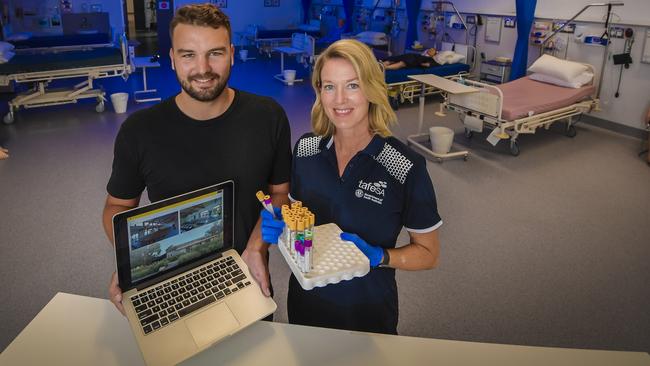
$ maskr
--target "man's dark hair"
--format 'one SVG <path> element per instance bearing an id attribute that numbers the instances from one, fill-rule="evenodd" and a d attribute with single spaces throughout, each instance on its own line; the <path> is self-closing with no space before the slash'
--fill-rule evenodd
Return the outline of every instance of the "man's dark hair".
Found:
<path id="1" fill-rule="evenodd" d="M 207 3 L 205 4 L 196 4 L 186 5 L 178 8 L 174 16 L 171 21 L 169 30 L 171 39 L 173 39 L 173 32 L 176 26 L 180 24 L 209 27 L 216 29 L 223 27 L 227 30 L 229 39 L 230 42 L 232 39 L 232 35 L 230 22 L 228 16 L 222 12 L 219 8 L 212 4 Z"/>

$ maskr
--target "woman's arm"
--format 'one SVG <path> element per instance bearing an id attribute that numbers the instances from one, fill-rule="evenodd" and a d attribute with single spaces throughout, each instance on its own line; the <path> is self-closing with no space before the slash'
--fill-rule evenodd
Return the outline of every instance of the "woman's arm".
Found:
<path id="1" fill-rule="evenodd" d="M 439 249 L 440 243 L 437 229 L 427 233 L 417 233 L 409 232 L 411 242 L 408 245 L 397 248 L 387 249 L 390 259 L 388 266 L 393 268 L 405 270 L 422 270 L 434 268 L 437 264 L 439 255 Z"/>

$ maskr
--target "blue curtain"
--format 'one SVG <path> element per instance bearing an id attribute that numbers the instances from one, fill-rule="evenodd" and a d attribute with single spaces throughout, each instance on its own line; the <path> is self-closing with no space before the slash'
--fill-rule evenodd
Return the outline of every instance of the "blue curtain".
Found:
<path id="1" fill-rule="evenodd" d="M 537 0 L 516 0 L 517 31 L 518 37 L 511 69 L 510 80 L 514 80 L 526 75 L 527 62 L 528 58 L 528 47 L 530 32 L 534 18 L 536 4 Z"/>
<path id="2" fill-rule="evenodd" d="M 311 4 L 311 0 L 302 0 L 301 3 L 302 3 L 303 15 L 303 22 L 304 24 L 308 24 L 310 19 L 310 15 L 309 13 Z"/>
<path id="3" fill-rule="evenodd" d="M 408 20 L 408 27 L 406 37 L 406 43 L 405 48 L 410 47 L 414 41 L 418 39 L 418 16 L 421 5 L 422 0 L 406 0 L 406 8 Z"/>
<path id="4" fill-rule="evenodd" d="M 348 33 L 352 32 L 353 28 L 352 30 L 353 18 L 354 0 L 343 0 L 343 5 L 346 18 L 344 32 Z"/>

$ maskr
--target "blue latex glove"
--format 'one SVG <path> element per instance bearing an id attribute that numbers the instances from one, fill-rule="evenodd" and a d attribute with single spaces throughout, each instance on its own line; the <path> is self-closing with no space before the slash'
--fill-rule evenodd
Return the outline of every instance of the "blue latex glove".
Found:
<path id="1" fill-rule="evenodd" d="M 353 242 L 362 253 L 367 256 L 370 262 L 370 266 L 374 268 L 378 266 L 383 258 L 383 249 L 382 247 L 370 245 L 356 234 L 344 232 L 339 235 L 342 240 Z"/>
<path id="2" fill-rule="evenodd" d="M 275 219 L 272 214 L 263 208 L 261 212 L 262 222 L 261 231 L 264 242 L 271 244 L 278 244 L 278 239 L 282 232 L 286 223 L 282 220 L 281 209 L 273 207 L 276 217 Z"/>

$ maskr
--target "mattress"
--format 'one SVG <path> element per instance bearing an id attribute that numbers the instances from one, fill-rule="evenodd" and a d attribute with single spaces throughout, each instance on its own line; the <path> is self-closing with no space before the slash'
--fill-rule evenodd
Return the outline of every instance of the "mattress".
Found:
<path id="1" fill-rule="evenodd" d="M 117 48 L 103 47 L 84 51 L 78 50 L 55 53 L 35 54 L 17 54 L 8 62 L 0 65 L 0 74 L 5 75 L 44 71 L 62 70 L 113 65 L 118 65 L 123 63 L 121 50 Z"/>
<path id="2" fill-rule="evenodd" d="M 385 70 L 385 80 L 387 84 L 400 83 L 398 82 L 414 81 L 408 78 L 409 75 L 432 74 L 443 77 L 457 74 L 461 72 L 468 72 L 470 68 L 469 65 L 462 63 L 458 63 L 454 64 L 449 64 L 434 66 L 426 68 L 419 67 L 415 68 L 407 68 L 395 70 Z"/>
<path id="3" fill-rule="evenodd" d="M 42 48 L 49 47 L 63 47 L 87 45 L 105 44 L 112 43 L 110 35 L 105 33 L 94 33 L 92 34 L 80 34 L 30 37 L 29 39 L 23 40 L 10 41 L 17 49 Z"/>
<path id="4" fill-rule="evenodd" d="M 502 119 L 507 120 L 513 120 L 531 115 L 546 112 L 561 108 L 583 100 L 594 93 L 595 87 L 591 85 L 576 89 L 563 87 L 558 86 L 533 80 L 528 77 L 525 77 L 503 84 L 496 86 L 503 92 L 503 98 Z"/>

